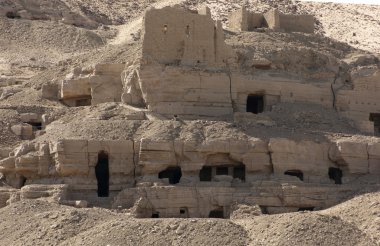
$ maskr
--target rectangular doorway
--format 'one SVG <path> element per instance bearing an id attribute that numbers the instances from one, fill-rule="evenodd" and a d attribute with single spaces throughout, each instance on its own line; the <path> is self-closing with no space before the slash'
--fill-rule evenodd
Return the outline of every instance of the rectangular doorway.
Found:
<path id="1" fill-rule="evenodd" d="M 246 111 L 254 114 L 258 114 L 263 112 L 264 110 L 264 96 L 262 95 L 249 95 L 247 98 L 247 102 Z"/>

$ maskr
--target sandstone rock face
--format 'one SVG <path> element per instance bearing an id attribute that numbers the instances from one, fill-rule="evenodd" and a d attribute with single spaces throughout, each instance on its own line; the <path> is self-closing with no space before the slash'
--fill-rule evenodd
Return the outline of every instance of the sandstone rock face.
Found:
<path id="1" fill-rule="evenodd" d="M 123 92 L 122 75 L 125 65 L 123 64 L 97 64 L 91 75 L 91 71 L 74 71 L 71 74 L 67 75 L 68 79 L 62 81 L 60 92 L 60 99 L 70 107 L 82 106 L 95 105 L 106 102 L 120 102 L 122 93 Z"/>
<path id="2" fill-rule="evenodd" d="M 107 158 L 109 177 L 108 188 L 115 198 L 107 201 L 115 207 L 131 208 L 135 205 L 136 217 L 149 217 L 157 213 L 162 217 L 180 217 L 185 215 L 189 217 L 207 217 L 212 213 L 219 213 L 228 218 L 233 203 L 256 204 L 266 208 L 273 213 L 296 210 L 300 208 L 324 208 L 337 203 L 356 189 L 351 183 L 361 176 L 375 177 L 378 173 L 377 141 L 371 144 L 341 140 L 334 142 L 319 143 L 308 141 L 297 142 L 292 140 L 273 138 L 268 142 L 258 139 L 252 139 L 243 141 L 229 140 L 210 140 L 202 143 L 178 140 L 168 141 L 144 138 L 138 143 L 131 140 L 120 141 L 64 140 L 38 145 L 25 145 L 16 150 L 14 156 L 0 161 L 1 170 L 8 178 L 21 185 L 37 182 L 64 182 L 73 188 L 68 188 L 63 200 L 68 204 L 75 206 L 85 206 L 74 201 L 83 200 L 96 205 L 96 191 L 101 178 L 96 171 L 101 162 L 100 158 Z M 48 186 L 37 186 L 34 192 L 28 190 L 35 186 L 26 186 L 25 192 L 21 191 L 21 199 L 53 196 L 52 192 L 43 190 Z M 21 180 L 12 176 L 15 172 Z M 139 184 L 134 189 L 134 183 Z"/>
<path id="3" fill-rule="evenodd" d="M 163 72 L 161 65 L 145 67 L 140 72 L 141 88 L 143 97 L 148 108 L 155 112 L 166 115 L 180 115 L 185 117 L 204 116 L 212 117 L 225 116 L 231 117 L 232 113 L 232 107 L 230 95 L 230 80 L 227 74 L 222 72 L 216 73 L 210 73 L 199 71 L 194 71 L 189 69 L 177 67 L 165 67 Z"/>
<path id="4" fill-rule="evenodd" d="M 2 151 L 0 155 L 0 172 L 4 174 L 3 182 L 17 189 L 0 189 L 0 207 L 16 201 L 45 197 L 59 203 L 81 208 L 95 206 L 130 210 L 135 217 L 217 217 L 222 218 L 235 217 L 236 204 L 248 204 L 237 208 L 253 216 L 261 213 L 278 213 L 320 209 L 336 204 L 364 187 L 369 189 L 378 186 L 380 167 L 380 147 L 378 138 L 343 137 L 344 131 L 330 133 L 297 132 L 299 123 L 319 125 L 324 124 L 326 132 L 343 117 L 353 120 L 352 124 L 364 131 L 374 133 L 380 128 L 380 115 L 377 100 L 379 77 L 379 67 L 348 69 L 348 64 L 331 55 L 320 54 L 309 50 L 299 54 L 306 56 L 305 71 L 300 72 L 296 63 L 305 57 L 281 57 L 281 63 L 273 61 L 275 55 L 283 56 L 280 46 L 271 59 L 255 55 L 260 51 L 254 47 L 237 47 L 225 43 L 221 22 L 213 22 L 209 8 L 201 9 L 198 14 L 177 8 L 149 9 L 145 15 L 140 58 L 126 63 L 104 63 L 89 67 L 76 67 L 59 85 L 42 85 L 42 97 L 54 100 L 57 93 L 61 102 L 71 107 L 92 106 L 72 110 L 55 106 L 38 108 L 37 113 L 26 113 L 24 106 L 17 108 L 17 119 L 7 126 L 16 135 L 26 140 L 38 135 L 30 124 L 52 122 L 52 127 L 46 135 L 22 144 L 13 150 Z M 287 16 L 273 9 L 265 14 L 248 13 L 243 9 L 231 15 L 231 24 L 236 29 L 247 31 L 267 25 L 273 37 L 294 37 L 288 33 L 273 33 L 278 30 L 312 32 L 314 22 L 310 16 Z M 286 109 L 276 120 L 267 115 L 277 113 L 276 108 L 285 105 L 300 105 L 311 110 L 306 114 L 296 112 L 288 118 Z M 334 120 L 330 123 L 309 105 L 333 111 Z M 1 100 L 14 96 L 20 91 L 3 89 Z M 228 32 L 244 45 L 245 33 Z M 32 11 L 19 13 L 21 18 L 33 18 Z M 147 119 L 166 119 L 153 127 Z M 351 63 L 366 63 L 368 58 L 358 58 Z M 212 128 L 213 120 L 224 120 L 216 128 Z M 55 115 L 66 114 L 65 117 L 50 118 L 49 113 Z M 310 35 L 294 34 L 310 41 Z M 289 128 L 288 120 L 293 120 L 297 126 Z M 377 59 L 368 57 L 372 65 Z M 323 69 L 319 70 L 317 64 L 324 64 Z M 273 137 L 273 132 L 285 137 Z M 285 66 L 298 68 L 285 70 Z M 261 135 L 258 131 L 268 131 Z M 314 58 L 322 59 L 315 63 Z"/>
<path id="5" fill-rule="evenodd" d="M 105 102 L 120 102 L 121 100 L 122 87 L 121 74 L 124 69 L 125 64 L 99 64 L 95 66 L 94 75 L 90 77 L 91 97 L 92 97 L 91 104 L 94 105 Z"/>
<path id="6" fill-rule="evenodd" d="M 271 139 L 269 143 L 269 149 L 272 153 L 272 159 L 274 174 L 277 175 L 281 175 L 290 170 L 300 170 L 303 174 L 303 180 L 312 180 L 315 182 L 328 182 L 328 178 L 327 175 L 329 167 L 335 166 L 335 164 L 329 160 L 328 153 L 329 147 L 329 143 L 320 144 L 306 141 L 298 142 L 291 141 L 287 139 Z"/>
<path id="7" fill-rule="evenodd" d="M 12 132 L 17 135 L 22 137 L 22 138 L 26 140 L 28 139 L 32 139 L 34 135 L 33 131 L 33 127 L 31 125 L 27 124 L 21 124 L 19 125 L 15 125 L 11 127 Z"/>
<path id="8" fill-rule="evenodd" d="M 77 106 L 75 105 L 81 106 L 79 102 L 77 101 L 82 100 L 90 100 L 91 98 L 91 92 L 90 81 L 88 77 L 83 77 L 85 78 L 81 78 L 66 80 L 62 81 L 61 87 L 60 98 L 64 100 L 64 102 L 70 106 Z"/>

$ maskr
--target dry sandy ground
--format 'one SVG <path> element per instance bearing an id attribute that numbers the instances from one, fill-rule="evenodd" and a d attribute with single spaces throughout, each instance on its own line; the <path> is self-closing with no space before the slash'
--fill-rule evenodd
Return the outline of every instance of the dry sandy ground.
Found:
<path id="1" fill-rule="evenodd" d="M 359 196 L 342 204 L 327 210 L 314 212 L 303 212 L 274 215 L 265 215 L 235 220 L 211 219 L 132 219 L 128 213 L 113 211 L 97 208 L 79 209 L 55 204 L 40 200 L 33 200 L 15 203 L 0 210 L 0 245 L 96 245 L 109 246 L 128 245 L 235 245 L 239 246 L 248 245 L 291 245 L 295 246 L 316 245 L 362 245 L 375 246 L 380 244 L 380 192 Z"/>

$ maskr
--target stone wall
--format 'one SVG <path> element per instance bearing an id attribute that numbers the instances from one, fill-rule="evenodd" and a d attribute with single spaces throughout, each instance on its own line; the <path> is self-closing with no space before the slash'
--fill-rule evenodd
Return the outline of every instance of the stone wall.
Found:
<path id="1" fill-rule="evenodd" d="M 146 12 L 144 23 L 143 52 L 143 58 L 148 59 L 152 59 L 163 64 L 180 64 L 192 66 L 202 65 L 215 66 L 223 66 L 232 55 L 231 49 L 224 44 L 224 36 L 222 26 L 220 22 L 215 24 L 210 15 L 201 15 L 189 12 L 179 8 L 166 7 L 162 9 L 151 9 Z"/>
<path id="2" fill-rule="evenodd" d="M 286 31 L 287 32 L 299 32 L 310 33 L 314 33 L 314 17 L 311 15 L 290 15 L 280 14 L 279 17 L 280 29 L 282 29 Z"/>
<path id="3" fill-rule="evenodd" d="M 123 90 L 122 73 L 125 68 L 125 64 L 97 64 L 93 70 L 87 71 L 88 70 L 82 71 L 77 69 L 67 76 L 67 78 L 61 82 L 59 99 L 67 105 L 72 107 L 81 106 L 95 105 L 106 102 L 121 102 L 121 97 Z"/>
<path id="4" fill-rule="evenodd" d="M 149 65 L 151 66 L 144 66 L 140 71 L 140 81 L 143 98 L 149 110 L 171 117 L 175 115 L 191 118 L 208 117 L 226 117 L 231 118 L 232 114 L 232 106 L 230 96 L 230 78 L 225 72 L 205 72 L 201 70 L 185 68 L 174 66 Z"/>
<path id="5" fill-rule="evenodd" d="M 272 30 L 278 31 L 282 30 L 286 32 L 295 32 L 314 33 L 314 17 L 311 15 L 292 15 L 282 14 L 276 9 L 272 9 L 265 13 L 255 13 L 247 11 L 245 8 L 243 8 L 231 13 L 229 16 L 229 28 L 240 31 L 252 31 L 258 28 L 266 27 Z"/>

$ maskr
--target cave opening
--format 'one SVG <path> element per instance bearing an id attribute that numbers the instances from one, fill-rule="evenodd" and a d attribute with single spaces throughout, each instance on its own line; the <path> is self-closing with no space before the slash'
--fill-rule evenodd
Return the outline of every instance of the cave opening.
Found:
<path id="1" fill-rule="evenodd" d="M 97 188 L 98 197 L 108 197 L 109 195 L 109 157 L 107 153 L 103 151 L 100 151 L 98 155 L 98 161 L 96 166 L 95 167 L 95 171 L 97 182 L 98 190 Z"/>
<path id="2" fill-rule="evenodd" d="M 170 167 L 160 172 L 158 176 L 159 176 L 159 179 L 169 179 L 169 183 L 171 184 L 175 184 L 179 183 L 182 176 L 182 172 L 180 167 Z"/>
<path id="3" fill-rule="evenodd" d="M 25 122 L 28 124 L 32 126 L 33 127 L 33 131 L 42 130 L 42 123 L 40 122 Z"/>
<path id="4" fill-rule="evenodd" d="M 222 207 L 218 208 L 214 210 L 211 210 L 209 214 L 209 218 L 225 218 L 224 216 L 224 212 Z"/>
<path id="5" fill-rule="evenodd" d="M 285 171 L 284 174 L 286 175 L 298 177 L 302 182 L 304 179 L 303 172 L 299 170 L 287 170 L 289 171 Z"/>
<path id="6" fill-rule="evenodd" d="M 159 213 L 160 212 L 153 212 L 151 218 L 160 218 Z"/>
<path id="7" fill-rule="evenodd" d="M 374 136 L 380 137 L 380 114 L 378 113 L 371 113 L 369 119 L 371 121 L 374 123 Z"/>
<path id="8" fill-rule="evenodd" d="M 261 95 L 249 95 L 247 98 L 246 112 L 250 112 L 254 114 L 258 114 L 263 112 L 264 110 L 264 97 Z"/>
<path id="9" fill-rule="evenodd" d="M 16 13 L 10 11 L 6 13 L 6 17 L 10 19 L 20 19 L 21 17 Z"/>
<path id="10" fill-rule="evenodd" d="M 245 176 L 246 170 L 245 165 L 239 165 L 241 166 L 234 167 L 233 170 L 233 178 L 237 178 L 244 182 L 245 180 Z"/>
<path id="11" fill-rule="evenodd" d="M 342 181 L 343 173 L 341 169 L 333 167 L 330 167 L 328 171 L 329 178 L 332 180 L 334 180 L 335 184 L 342 184 Z"/>

